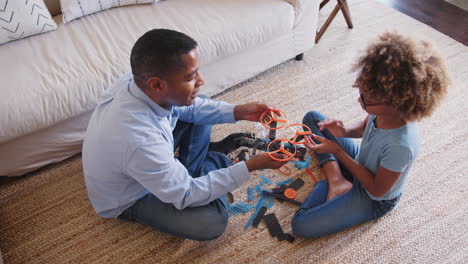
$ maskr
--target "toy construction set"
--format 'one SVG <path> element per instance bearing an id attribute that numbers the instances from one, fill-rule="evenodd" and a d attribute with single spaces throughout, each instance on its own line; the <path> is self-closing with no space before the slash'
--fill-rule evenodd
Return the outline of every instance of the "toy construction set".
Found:
<path id="1" fill-rule="evenodd" d="M 233 157 L 233 162 L 246 161 L 249 157 L 249 155 L 254 156 L 257 150 L 267 152 L 272 159 L 279 161 L 288 161 L 294 164 L 297 169 L 301 170 L 305 170 L 304 174 L 309 175 L 314 182 L 318 181 L 310 169 L 311 155 L 306 158 L 307 150 L 303 145 L 306 140 L 305 136 L 310 136 L 312 133 L 311 129 L 306 125 L 295 123 L 288 125 L 287 117 L 285 113 L 279 110 L 271 109 L 261 114 L 259 119 L 260 123 L 268 133 L 261 133 L 268 136 L 268 138 L 262 137 L 257 138 L 254 134 L 245 134 L 240 140 L 239 145 L 249 149 L 242 149 L 238 154 Z M 228 209 L 232 215 L 245 214 L 253 210 L 253 213 L 245 225 L 246 231 L 250 226 L 257 227 L 263 219 L 272 237 L 277 237 L 279 241 L 285 240 L 293 243 L 294 237 L 290 234 L 284 233 L 274 213 L 267 213 L 268 209 L 272 207 L 276 201 L 281 203 L 286 202 L 296 206 L 301 206 L 302 203 L 296 199 L 298 191 L 304 184 L 304 181 L 300 178 L 293 179 L 291 178 L 274 183 L 269 179 L 261 174 L 262 181 L 254 187 L 247 187 L 247 202 L 240 202 L 234 203 L 234 197 L 232 193 L 228 193 L 223 199 Z M 287 176 L 291 174 L 291 168 L 286 164 L 276 171 Z M 274 185 L 277 187 L 270 189 L 264 189 L 265 184 Z M 282 157 L 274 153 L 283 154 Z"/>

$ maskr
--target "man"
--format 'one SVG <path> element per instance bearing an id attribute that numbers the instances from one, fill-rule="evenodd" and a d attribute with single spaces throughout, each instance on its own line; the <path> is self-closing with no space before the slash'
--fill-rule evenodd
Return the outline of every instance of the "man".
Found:
<path id="1" fill-rule="evenodd" d="M 99 103 L 90 120 L 83 147 L 83 165 L 86 185 L 90 200 L 98 215 L 108 218 L 118 218 L 142 223 L 160 231 L 183 238 L 203 241 L 217 238 L 225 231 L 229 215 L 220 197 L 233 190 L 249 179 L 249 172 L 257 169 L 278 168 L 285 163 L 274 161 L 265 153 L 231 166 L 226 155 L 208 150 L 220 150 L 226 153 L 236 147 L 235 137 L 229 137 L 220 143 L 209 146 L 211 125 L 239 120 L 257 121 L 260 114 L 269 108 L 263 104 L 254 103 L 235 105 L 197 97 L 204 82 L 199 70 L 197 43 L 187 35 L 172 30 L 156 29 L 148 32 L 138 39 L 131 52 L 131 63 L 132 73 L 125 76 L 109 89 L 108 95 Z M 178 150 L 178 158 L 173 154 Z"/>

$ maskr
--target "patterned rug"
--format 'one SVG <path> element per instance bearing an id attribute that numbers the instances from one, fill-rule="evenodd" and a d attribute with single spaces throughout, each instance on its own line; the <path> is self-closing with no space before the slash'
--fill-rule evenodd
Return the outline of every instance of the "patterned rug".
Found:
<path id="1" fill-rule="evenodd" d="M 431 119 L 421 122 L 422 152 L 407 181 L 403 197 L 397 208 L 384 217 L 319 239 L 297 239 L 292 243 L 271 237 L 264 223 L 257 228 L 243 229 L 252 213 L 233 215 L 226 231 L 217 241 L 197 242 L 180 239 L 160 233 L 142 225 L 115 220 L 102 219 L 96 216 L 87 198 L 79 155 L 60 163 L 40 170 L 30 175 L 0 184 L 0 246 L 5 264 L 22 263 L 285 263 L 466 263 L 468 259 L 468 207 L 467 176 L 468 122 L 467 118 L 468 48 L 431 28 L 375 1 L 355 0 L 349 2 L 355 29 L 349 30 L 340 13 L 316 47 L 306 53 L 303 61 L 288 61 L 217 96 L 216 99 L 234 103 L 244 103 L 253 100 L 263 101 L 287 113 L 290 121 L 299 122 L 307 111 L 316 110 L 350 124 L 362 119 L 365 115 L 357 102 L 357 91 L 351 87 L 356 74 L 350 72 L 350 66 L 369 41 L 385 30 L 395 30 L 417 37 L 422 37 L 435 43 L 445 58 L 453 78 L 453 84 L 445 101 Z M 298 200 L 302 201 L 313 187 L 313 180 L 302 170 L 292 169 L 292 174 L 287 176 L 275 171 L 269 170 L 252 173 L 250 182 L 234 192 L 235 202 L 256 203 L 247 201 L 247 189 L 260 183 L 263 175 L 274 183 L 289 178 L 302 178 L 306 184 L 298 191 Z M 290 221 L 298 206 L 292 204 L 275 202 L 269 211 L 275 213 L 285 233 L 291 233 Z M 217 140 L 232 132 L 254 132 L 258 130 L 254 123 L 240 122 L 236 124 L 215 126 L 212 139 Z M 326 19 L 332 4 L 320 14 L 322 22 Z M 320 177 L 313 161 L 311 167 L 316 176 Z M 266 183 L 262 188 L 271 189 L 274 185 Z"/>

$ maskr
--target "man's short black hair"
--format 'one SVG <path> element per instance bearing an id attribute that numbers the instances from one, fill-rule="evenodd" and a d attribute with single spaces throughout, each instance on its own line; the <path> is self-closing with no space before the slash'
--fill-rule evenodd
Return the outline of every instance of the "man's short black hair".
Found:
<path id="1" fill-rule="evenodd" d="M 145 82 L 149 77 L 154 76 L 162 78 L 178 70 L 184 66 L 181 57 L 181 55 L 185 54 L 197 47 L 197 42 L 186 34 L 172 30 L 166 29 L 154 29 L 147 32 L 138 39 L 132 49 L 130 57 L 132 72 L 136 82 Z"/>

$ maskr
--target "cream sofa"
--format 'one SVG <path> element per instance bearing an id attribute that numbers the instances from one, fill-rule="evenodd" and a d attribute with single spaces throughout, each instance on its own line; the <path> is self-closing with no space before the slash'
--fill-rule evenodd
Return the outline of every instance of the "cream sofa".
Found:
<path id="1" fill-rule="evenodd" d="M 77 19 L 69 23 L 63 24 L 58 0 L 45 0 L 59 28 L 55 31 L 0 45 L 0 77 L 2 81 L 0 92 L 0 176 L 18 176 L 53 162 L 57 162 L 80 152 L 84 133 L 90 116 L 101 93 L 123 74 L 130 71 L 129 57 L 132 46 L 138 37 L 152 28 L 169 28 L 184 32 L 198 41 L 201 61 L 201 71 L 207 81 L 201 92 L 212 96 L 261 72 L 298 55 L 313 47 L 318 18 L 319 0 L 168 0 L 149 5 L 137 5 L 115 8 Z"/>

